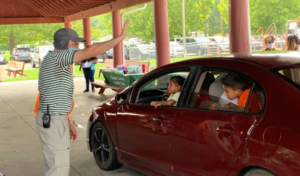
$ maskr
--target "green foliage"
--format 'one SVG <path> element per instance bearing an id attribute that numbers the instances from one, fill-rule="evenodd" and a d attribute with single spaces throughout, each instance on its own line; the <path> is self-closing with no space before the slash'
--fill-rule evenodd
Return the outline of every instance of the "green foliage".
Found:
<path id="1" fill-rule="evenodd" d="M 9 46 L 11 51 L 16 45 L 25 44 L 29 44 L 32 46 L 47 44 L 51 43 L 53 39 L 52 39 L 54 32 L 58 29 L 62 27 L 62 24 L 26 24 L 24 25 L 0 25 L 0 29 L 1 33 L 0 38 L 2 47 L 3 46 Z"/>
<path id="2" fill-rule="evenodd" d="M 250 0 L 249 3 L 250 10 L 250 14 L 251 30 L 254 34 L 259 27 L 263 27 L 265 32 L 273 22 L 276 24 L 277 28 L 278 34 L 284 34 L 286 31 L 286 22 L 289 20 L 295 20 L 300 18 L 299 9 L 300 9 L 300 5 L 299 0 L 288 0 L 290 1 L 282 0 Z M 222 15 L 222 17 L 226 24 L 228 24 L 228 0 L 221 0 L 221 4 L 218 4 L 218 8 L 220 12 Z M 274 29 L 272 33 L 274 34 Z"/>
<path id="3" fill-rule="evenodd" d="M 215 0 L 186 0 L 185 3 L 186 29 L 187 35 L 190 30 L 197 31 L 204 30 L 204 26 L 203 22 L 209 18 L 211 12 L 215 5 Z M 127 31 L 128 34 L 134 36 L 144 39 L 145 41 L 149 41 L 154 39 L 154 24 L 153 7 L 153 3 L 148 3 L 145 10 L 126 15 L 125 18 L 130 18 L 130 24 Z M 169 33 L 170 37 L 181 37 L 183 29 L 182 28 L 182 1 L 176 0 L 168 0 L 168 11 Z M 142 7 L 138 6 L 136 7 L 130 8 L 125 11 Z"/>
<path id="4" fill-rule="evenodd" d="M 224 20 L 225 24 L 229 24 L 229 20 L 228 5 L 228 0 L 221 0 L 219 4 L 217 5 L 218 9 L 219 10 L 223 20 Z"/>

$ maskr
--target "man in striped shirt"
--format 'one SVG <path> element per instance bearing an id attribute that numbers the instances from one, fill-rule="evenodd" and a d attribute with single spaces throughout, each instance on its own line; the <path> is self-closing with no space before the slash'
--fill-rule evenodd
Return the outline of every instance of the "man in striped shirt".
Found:
<path id="1" fill-rule="evenodd" d="M 70 139 L 74 141 L 77 137 L 77 133 L 76 130 L 66 115 L 69 113 L 72 107 L 73 93 L 73 79 L 70 65 L 75 62 L 79 62 L 87 58 L 90 58 L 101 54 L 113 47 L 126 37 L 126 28 L 129 21 L 128 19 L 124 25 L 121 35 L 118 37 L 108 41 L 94 44 L 87 48 L 82 50 L 78 50 L 79 42 L 83 42 L 87 39 L 78 37 L 77 33 L 73 29 L 61 28 L 54 35 L 54 43 L 55 51 L 50 51 L 45 57 L 41 65 L 39 75 L 38 89 L 40 93 L 40 96 L 38 108 L 38 113 L 36 116 L 36 124 L 41 142 L 44 155 L 45 167 L 44 176 L 65 176 L 69 175 L 70 159 Z M 49 107 L 51 118 L 50 128 L 43 128 L 43 123 L 42 118 L 45 113 L 47 113 L 47 104 Z"/>

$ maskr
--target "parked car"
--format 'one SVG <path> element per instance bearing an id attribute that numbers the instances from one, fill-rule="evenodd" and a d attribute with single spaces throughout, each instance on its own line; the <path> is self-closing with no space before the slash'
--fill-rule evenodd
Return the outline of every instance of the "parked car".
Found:
<path id="1" fill-rule="evenodd" d="M 102 54 L 106 57 L 104 58 L 113 58 L 113 48 L 109 49 L 111 50 L 106 51 L 106 53 Z M 123 51 L 125 55 L 125 59 L 128 60 L 129 60 L 129 50 L 127 45 L 124 45 Z"/>
<path id="2" fill-rule="evenodd" d="M 298 101 L 300 97 L 300 79 L 299 71 L 300 57 L 294 57 L 295 53 L 276 53 L 251 56 L 235 56 L 203 59 L 196 59 L 179 62 L 160 67 L 147 74 L 112 98 L 103 102 L 97 107 L 92 110 L 92 115 L 88 117 L 87 134 L 87 140 L 88 150 L 92 152 L 99 167 L 105 170 L 115 169 L 124 164 L 134 168 L 148 175 L 191 175 L 266 176 L 298 176 L 300 168 L 300 136 L 299 126 L 300 122 Z M 222 95 L 224 91 L 221 80 L 229 73 L 239 74 L 245 81 L 244 88 L 249 90 L 250 94 L 245 97 L 246 107 L 239 112 L 233 109 L 218 109 L 213 110 L 211 105 L 224 103 Z M 176 106 L 160 106 L 156 109 L 150 105 L 150 101 L 161 101 L 167 89 L 168 79 L 174 75 L 179 75 L 187 77 Z M 215 80 L 210 85 L 207 93 L 201 94 L 205 79 L 207 74 L 213 74 Z M 260 106 L 257 112 L 251 112 L 251 104 L 255 100 Z M 198 100 L 203 96 L 209 96 L 207 100 L 197 105 Z"/>
<path id="3" fill-rule="evenodd" d="M 221 36 L 214 36 L 209 38 L 214 42 L 217 43 L 220 48 L 220 53 L 227 53 L 231 52 L 229 51 L 229 47 L 230 41 L 229 43 L 229 38 Z"/>
<path id="4" fill-rule="evenodd" d="M 0 64 L 6 64 L 6 59 L 4 55 L 5 54 L 0 51 Z"/>
<path id="5" fill-rule="evenodd" d="M 262 51 L 264 42 L 263 43 L 262 39 L 258 39 L 260 38 L 256 36 L 257 37 L 251 37 L 252 49 L 252 51 Z"/>
<path id="6" fill-rule="evenodd" d="M 184 55 L 183 50 L 184 50 L 182 45 L 181 45 L 177 42 L 170 42 L 170 56 L 173 57 L 180 56 L 178 57 L 183 57 L 183 53 Z"/>
<path id="7" fill-rule="evenodd" d="M 201 55 L 208 54 L 217 54 L 217 45 L 215 42 L 211 42 L 209 38 L 203 37 L 186 37 L 185 40 L 186 45 L 186 49 L 187 53 L 194 53 L 199 56 Z M 181 45 L 183 45 L 183 38 L 180 42 Z"/>
<path id="8" fill-rule="evenodd" d="M 139 59 L 137 60 L 146 59 L 152 59 L 156 58 L 156 54 L 155 45 L 143 44 L 130 44 L 129 49 L 129 58 L 132 59 Z"/>
<path id="9" fill-rule="evenodd" d="M 53 51 L 54 50 L 54 46 L 52 45 L 41 45 L 43 46 L 39 46 L 34 49 L 34 53 L 33 51 L 30 56 L 31 56 L 31 64 L 32 68 L 35 68 L 37 63 L 39 66 L 39 68 L 44 58 L 49 51 Z"/>
<path id="10" fill-rule="evenodd" d="M 170 42 L 175 42 L 179 43 L 182 39 L 183 38 L 170 38 Z"/>
<path id="11" fill-rule="evenodd" d="M 30 58 L 30 48 L 13 48 L 13 50 L 11 54 L 11 60 L 20 61 L 28 61 L 32 60 Z"/>

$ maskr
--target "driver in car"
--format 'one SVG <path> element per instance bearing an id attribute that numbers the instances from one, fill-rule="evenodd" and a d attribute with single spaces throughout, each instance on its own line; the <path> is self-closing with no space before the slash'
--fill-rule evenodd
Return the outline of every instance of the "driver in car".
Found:
<path id="1" fill-rule="evenodd" d="M 159 106 L 176 106 L 180 95 L 180 92 L 185 81 L 185 78 L 184 78 L 180 76 L 174 76 L 170 78 L 168 86 L 168 93 L 170 94 L 169 98 L 165 101 L 152 101 L 150 104 L 156 108 Z"/>

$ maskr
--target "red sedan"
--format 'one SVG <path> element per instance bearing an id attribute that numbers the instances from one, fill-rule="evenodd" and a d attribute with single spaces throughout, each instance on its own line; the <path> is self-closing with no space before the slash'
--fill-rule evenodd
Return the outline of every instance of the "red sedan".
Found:
<path id="1" fill-rule="evenodd" d="M 92 152 L 99 167 L 105 170 L 110 170 L 118 168 L 123 164 L 134 168 L 148 175 L 198 175 L 219 176 L 223 175 L 268 176 L 278 175 L 283 176 L 300 176 L 300 122 L 298 102 L 300 98 L 300 58 L 294 57 L 292 52 L 286 54 L 246 56 L 200 59 L 196 59 L 179 62 L 161 67 L 147 74 L 122 92 L 94 109 L 92 114 L 88 121 L 87 136 L 88 149 Z M 169 80 L 175 76 L 182 76 L 185 80 L 175 105 L 154 107 L 149 104 L 153 101 L 165 101 L 164 96 L 168 90 Z M 231 93 L 236 95 L 240 93 L 245 96 L 230 97 Z"/>

